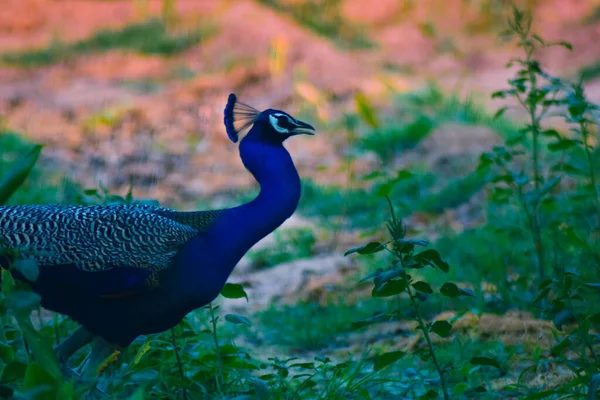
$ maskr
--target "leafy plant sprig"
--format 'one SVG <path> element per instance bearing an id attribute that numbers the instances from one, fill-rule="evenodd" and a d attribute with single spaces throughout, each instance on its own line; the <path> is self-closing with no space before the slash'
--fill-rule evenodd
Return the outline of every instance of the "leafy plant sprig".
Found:
<path id="1" fill-rule="evenodd" d="M 539 47 L 561 46 L 572 49 L 567 42 L 547 43 L 532 31 L 532 14 L 521 11 L 515 6 L 512 17 L 508 22 L 510 29 L 505 36 L 517 36 L 517 45 L 523 49 L 524 55 L 510 60 L 506 68 L 518 66 L 516 76 L 508 81 L 510 88 L 493 93 L 491 98 L 513 98 L 527 112 L 527 122 L 520 135 L 507 141 L 506 147 L 496 147 L 493 152 L 482 154 L 480 168 L 496 165 L 499 171 L 493 182 L 505 184 L 518 200 L 525 215 L 533 239 L 539 280 L 543 279 L 546 273 L 545 248 L 542 236 L 543 227 L 540 215 L 540 204 L 548 193 L 559 183 L 559 178 L 551 177 L 541 160 L 542 146 L 543 139 L 561 137 L 555 129 L 543 129 L 542 121 L 554 107 L 560 104 L 558 97 L 564 88 L 562 82 L 544 71 L 536 58 Z M 511 195 L 501 186 L 496 189 L 506 195 L 495 198 L 506 202 Z M 496 117 L 502 115 L 509 107 L 505 106 L 498 110 Z M 529 148 L 531 151 L 530 168 L 526 168 Z"/>
<path id="2" fill-rule="evenodd" d="M 423 361 L 431 361 L 434 365 L 440 380 L 442 394 L 445 400 L 450 399 L 450 389 L 447 382 L 446 373 L 451 366 L 442 366 L 436 354 L 436 350 L 430 335 L 434 333 L 443 338 L 449 338 L 452 334 L 452 325 L 450 321 L 442 320 L 427 322 L 421 309 L 421 305 L 434 291 L 430 284 L 422 280 L 418 280 L 410 273 L 428 266 L 445 273 L 449 272 L 449 266 L 435 249 L 429 249 L 418 252 L 416 248 L 428 246 L 428 241 L 417 239 L 406 239 L 406 229 L 402 221 L 396 217 L 391 202 L 388 197 L 389 206 L 391 211 L 391 218 L 387 224 L 387 230 L 391 240 L 384 242 L 370 242 L 365 245 L 348 250 L 345 255 L 356 253 L 365 255 L 387 250 L 393 257 L 392 266 L 385 270 L 379 269 L 362 280 L 372 279 L 374 284 L 371 296 L 384 298 L 404 294 L 408 295 L 418 328 L 422 333 L 427 345 L 427 350 L 418 354 Z M 404 351 L 394 351 L 381 354 L 374 358 L 374 370 L 379 370 L 397 361 L 405 355 Z M 442 295 L 453 298 L 461 296 L 476 296 L 471 290 L 461 288 L 454 283 L 445 282 L 439 290 Z M 379 314 L 369 319 L 353 323 L 353 328 L 357 329 L 369 325 L 394 319 L 401 317 L 401 310 L 388 314 Z M 437 396 L 437 392 L 430 389 L 427 395 Z"/>

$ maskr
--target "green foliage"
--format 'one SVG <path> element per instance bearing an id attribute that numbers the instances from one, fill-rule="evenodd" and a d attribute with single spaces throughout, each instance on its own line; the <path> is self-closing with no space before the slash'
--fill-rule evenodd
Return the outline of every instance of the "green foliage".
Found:
<path id="1" fill-rule="evenodd" d="M 378 202 L 364 190 L 354 189 L 350 189 L 346 190 L 342 188 L 330 186 L 326 187 L 318 185 L 310 180 L 303 180 L 303 191 L 299 206 L 299 209 L 302 214 L 309 216 L 325 216 L 329 221 L 344 214 L 352 221 L 354 226 L 368 226 L 373 210 Z"/>
<path id="2" fill-rule="evenodd" d="M 449 208 L 455 208 L 467 202 L 477 193 L 482 190 L 489 181 L 486 171 L 480 170 L 476 170 L 463 178 L 460 178 L 450 182 L 437 192 L 426 194 L 417 207 L 418 210 L 433 213 L 440 213 Z"/>
<path id="3" fill-rule="evenodd" d="M 4 173 L 1 181 L 0 179 L 0 205 L 5 204 L 8 200 L 17 190 L 23 183 L 33 168 L 42 150 L 42 145 L 34 145 L 24 154 L 20 156 L 18 160 L 14 162 L 8 171 Z"/>
<path id="4" fill-rule="evenodd" d="M 593 80 L 599 77 L 600 77 L 600 61 L 591 64 L 583 67 L 579 70 L 579 74 L 581 77 L 582 81 L 588 81 Z"/>
<path id="5" fill-rule="evenodd" d="M 486 126 L 505 138 L 511 138 L 518 135 L 518 128 L 511 122 L 504 118 L 488 114 L 481 106 L 476 105 L 472 98 L 461 99 L 457 94 L 446 95 L 438 85 L 431 83 L 422 90 L 414 92 L 396 95 L 393 115 L 384 119 L 384 123 L 373 124 L 373 114 L 366 111 L 373 108 L 363 96 L 358 104 L 359 114 L 369 128 L 362 133 L 355 145 L 361 150 L 373 151 L 380 159 L 383 164 L 387 164 L 404 151 L 414 148 L 424 139 L 435 132 L 436 128 L 449 123 L 457 123 L 465 125 L 473 125 Z"/>
<path id="6" fill-rule="evenodd" d="M 592 337 L 591 329 L 600 310 L 595 282 L 600 281 L 600 243 L 596 234 L 600 224 L 598 216 L 600 200 L 596 175 L 599 166 L 596 147 L 598 112 L 600 108 L 588 101 L 581 84 L 565 82 L 546 73 L 535 58 L 538 48 L 557 45 L 571 49 L 565 42 L 548 43 L 531 31 L 531 16 L 515 9 L 510 24 L 511 32 L 523 49 L 524 57 L 514 59 L 508 64 L 518 66 L 515 78 L 510 80 L 508 89 L 495 93 L 494 97 L 512 97 L 527 113 L 528 119 L 520 134 L 481 156 L 480 171 L 487 170 L 492 184 L 489 208 L 490 224 L 476 232 L 465 232 L 449 246 L 463 261 L 462 265 L 470 270 L 475 266 L 483 274 L 492 273 L 489 282 L 502 282 L 499 300 L 533 309 L 552 320 L 557 330 L 556 345 L 522 372 L 522 376 L 549 362 L 568 369 L 576 376 L 569 383 L 544 390 L 517 388 L 519 398 L 553 398 L 570 393 L 587 393 L 591 396 L 598 389 L 593 377 L 598 369 L 598 349 Z M 569 134 L 544 126 L 547 117 L 558 111 L 571 126 Z M 471 360 L 472 364 L 500 367 L 496 362 L 480 357 Z M 472 250 L 468 251 L 459 243 L 468 241 Z M 486 260 L 483 272 L 477 258 Z M 512 243 L 506 242 L 502 235 L 510 235 Z M 506 264 L 519 266 L 510 272 Z M 510 278 L 511 272 L 517 272 L 518 279 Z"/>
<path id="7" fill-rule="evenodd" d="M 81 54 L 89 54 L 103 52 L 116 49 L 130 50 L 141 54 L 162 55 L 170 55 L 184 51 L 196 45 L 213 33 L 214 29 L 210 26 L 203 26 L 194 31 L 188 33 L 175 35 L 169 33 L 163 21 L 153 19 L 145 22 L 128 25 L 119 30 L 104 30 L 96 33 L 90 37 L 74 43 L 65 43 L 55 42 L 46 48 L 21 52 L 4 53 L 1 58 L 3 63 L 28 67 L 50 64 Z"/>
<path id="8" fill-rule="evenodd" d="M 353 49 L 368 48 L 372 47 L 373 43 L 367 38 L 365 32 L 359 27 L 349 23 L 343 20 L 341 9 L 342 3 L 340 0 L 314 0 L 299 2 L 289 2 L 285 3 L 280 0 L 259 0 L 260 3 L 272 8 L 276 11 L 290 15 L 296 22 L 307 27 L 309 29 L 319 35 L 329 38 L 341 46 Z"/>
<path id="9" fill-rule="evenodd" d="M 293 229 L 279 230 L 273 233 L 275 244 L 258 250 L 251 250 L 248 255 L 252 263 L 253 268 L 260 269 L 268 268 L 283 263 L 297 259 L 309 258 L 314 253 L 313 248 L 316 243 L 316 239 L 311 228 L 297 228 Z"/>
<path id="10" fill-rule="evenodd" d="M 422 333 L 427 345 L 427 352 L 422 354 L 422 360 L 431 360 L 439 377 L 442 394 L 445 400 L 450 399 L 450 390 L 447 385 L 446 374 L 447 367 L 442 366 L 438 360 L 435 347 L 431 341 L 430 333 L 434 333 L 441 337 L 446 338 L 452 335 L 452 324 L 445 320 L 437 320 L 427 324 L 420 306 L 434 291 L 428 283 L 422 280 L 415 280 L 414 275 L 418 270 L 428 267 L 433 268 L 445 273 L 449 273 L 449 265 L 444 261 L 436 250 L 432 249 L 417 252 L 418 246 L 428 246 L 426 241 L 405 239 L 406 229 L 401 220 L 397 219 L 390 201 L 390 208 L 392 216 L 387 225 L 390 240 L 383 243 L 371 242 L 364 246 L 347 251 L 346 255 L 357 253 L 363 255 L 367 255 L 386 250 L 392 254 L 393 259 L 389 268 L 385 269 L 379 269 L 364 279 L 372 279 L 374 284 L 372 297 L 389 297 L 401 295 L 407 295 L 410 300 L 414 317 L 418 324 L 418 328 Z M 405 353 L 389 352 L 378 356 L 375 360 L 374 368 L 378 370 L 402 358 Z M 457 297 L 463 295 L 474 296 L 473 292 L 458 288 L 454 283 L 445 283 L 440 289 L 440 294 L 451 297 Z M 403 310 L 399 309 L 387 314 L 382 314 L 368 321 L 362 321 L 361 327 L 380 322 L 403 315 Z M 432 394 L 436 393 L 434 399 L 438 396 L 436 391 L 432 389 Z"/>
<path id="11" fill-rule="evenodd" d="M 378 302 L 370 301 L 362 301 L 354 305 L 346 304 L 341 298 L 338 304 L 321 305 L 314 302 L 302 302 L 293 305 L 277 306 L 272 306 L 263 311 L 257 313 L 260 323 L 263 339 L 269 344 L 283 345 L 288 347 L 315 350 L 319 350 L 334 346 L 339 342 L 343 342 L 343 333 L 347 332 L 353 321 L 368 317 L 379 310 L 381 306 Z"/>
<path id="12" fill-rule="evenodd" d="M 391 177 L 379 172 L 376 176 L 367 177 L 372 184 L 372 189 L 368 191 L 364 189 L 346 189 L 336 186 L 321 186 L 309 180 L 303 180 L 303 194 L 298 208 L 303 215 L 314 217 L 318 217 L 326 223 L 332 225 L 340 224 L 345 227 L 362 228 L 372 227 L 376 224 L 384 222 L 384 218 L 377 212 L 381 201 L 381 196 L 389 195 L 408 212 L 417 211 L 419 206 L 419 201 L 428 188 L 432 186 L 436 178 L 432 173 L 420 173 L 416 171 L 406 174 L 402 171 Z"/>
<path id="13" fill-rule="evenodd" d="M 402 152 L 413 148 L 417 145 L 435 129 L 435 122 L 426 116 L 420 115 L 413 120 L 408 122 L 404 125 L 387 124 L 383 127 L 372 131 L 366 136 L 359 141 L 361 148 L 375 153 L 385 163 L 390 162 L 394 157 Z"/>

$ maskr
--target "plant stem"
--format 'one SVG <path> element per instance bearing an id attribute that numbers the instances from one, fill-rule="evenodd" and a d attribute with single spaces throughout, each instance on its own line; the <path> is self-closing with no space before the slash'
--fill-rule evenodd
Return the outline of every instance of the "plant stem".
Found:
<path id="1" fill-rule="evenodd" d="M 580 131 L 583 138 L 583 143 L 587 158 L 589 171 L 590 184 L 595 194 L 595 201 L 597 214 L 600 214 L 600 193 L 598 192 L 598 188 L 596 184 L 596 180 L 594 168 L 594 163 L 593 159 L 588 142 L 589 134 L 589 130 L 585 121 L 580 121 Z"/>
<path id="2" fill-rule="evenodd" d="M 409 283 L 406 290 L 410 298 L 416 317 L 418 324 L 423 333 L 429 349 L 431 357 L 440 378 L 443 394 L 445 400 L 449 400 L 450 399 L 447 388 L 443 371 L 437 359 L 434 348 L 429 335 L 429 331 L 424 322 L 421 313 L 418 301 L 413 294 Z"/>
<path id="3" fill-rule="evenodd" d="M 56 345 L 60 344 L 60 331 L 59 327 L 58 314 L 54 314 L 53 318 L 53 322 L 55 337 Z"/>
<path id="4" fill-rule="evenodd" d="M 175 354 L 179 372 L 182 382 L 186 380 L 185 377 L 183 367 L 176 342 L 176 338 L 174 328 L 170 329 L 171 334 L 171 338 L 173 347 Z M 187 394 L 187 388 L 183 386 L 183 399 L 186 400 L 188 399 Z"/>
<path id="5" fill-rule="evenodd" d="M 539 136 L 541 132 L 540 121 L 541 116 L 537 113 L 539 98 L 537 76 L 539 69 L 533 57 L 536 47 L 531 36 L 531 16 L 526 16 L 525 26 L 517 24 L 519 37 L 525 52 L 525 57 L 524 64 L 527 69 L 527 78 L 530 85 L 526 100 L 519 102 L 527 109 L 529 116 L 530 124 L 529 128 L 532 136 L 532 155 L 534 187 L 536 192 L 539 191 L 542 180 L 542 176 L 539 164 Z M 538 267 L 539 280 L 543 279 L 545 274 L 544 249 L 542 239 L 538 208 L 539 202 L 539 197 L 532 206 L 530 212 L 526 211 L 530 216 L 530 228 L 532 232 Z M 527 204 L 523 203 L 523 207 L 527 208 Z"/>
<path id="6" fill-rule="evenodd" d="M 211 301 L 209 304 L 209 308 L 211 317 L 211 322 L 213 330 L 213 336 L 215 344 L 215 350 L 217 362 L 217 373 L 216 382 L 218 391 L 221 393 L 221 382 L 223 381 L 222 364 L 219 343 L 217 333 L 217 326 L 216 322 L 217 322 L 215 317 L 214 308 Z"/>

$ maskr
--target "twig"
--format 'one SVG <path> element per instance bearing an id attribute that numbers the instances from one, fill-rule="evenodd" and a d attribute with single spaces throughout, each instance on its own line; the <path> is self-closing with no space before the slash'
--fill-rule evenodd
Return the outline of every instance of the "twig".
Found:
<path id="1" fill-rule="evenodd" d="M 420 328 L 424 335 L 426 341 L 434 364 L 440 378 L 443 394 L 444 400 L 448 400 L 450 399 L 446 385 L 444 374 L 444 372 L 439 363 L 436 356 L 433 344 L 429 335 L 429 331 L 425 324 L 421 315 L 419 304 L 412 291 L 409 283 L 406 290 L 410 298 L 412 304 L 415 311 L 415 316 Z"/>
<path id="2" fill-rule="evenodd" d="M 183 367 L 176 342 L 176 336 L 174 330 L 174 328 L 170 329 L 172 343 L 177 363 L 180 376 L 182 382 L 186 381 L 186 379 L 184 373 Z M 186 400 L 188 399 L 187 394 L 187 389 L 184 385 L 183 390 L 183 399 Z"/>
<path id="3" fill-rule="evenodd" d="M 217 363 L 217 367 L 218 373 L 216 379 L 217 389 L 221 394 L 221 382 L 223 381 L 222 364 L 219 343 L 217 333 L 217 328 L 215 315 L 213 306 L 211 301 L 209 304 L 209 309 L 211 317 L 211 321 L 213 329 L 213 336 L 215 344 L 215 348 Z"/>

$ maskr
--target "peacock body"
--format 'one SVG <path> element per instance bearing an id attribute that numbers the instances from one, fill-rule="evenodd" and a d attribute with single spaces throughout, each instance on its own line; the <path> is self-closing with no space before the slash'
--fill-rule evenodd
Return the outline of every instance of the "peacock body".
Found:
<path id="1" fill-rule="evenodd" d="M 101 338 L 103 350 L 127 346 L 139 335 L 161 332 L 175 326 L 188 313 L 207 304 L 217 297 L 237 263 L 252 246 L 279 226 L 295 212 L 301 193 L 300 179 L 289 154 L 283 146 L 284 140 L 298 134 L 311 134 L 314 128 L 282 111 L 269 109 L 262 112 L 240 102 L 231 93 L 226 107 L 224 121 L 229 138 L 236 143 L 240 134 L 247 132 L 239 146 L 241 158 L 245 166 L 255 177 L 261 188 L 257 197 L 248 203 L 233 208 L 207 211 L 183 212 L 147 205 L 72 206 L 41 205 L 0 207 L 0 246 L 11 251 L 0 252 L 0 266 L 10 269 L 14 276 L 29 283 L 34 291 L 40 295 L 43 307 L 67 315 L 81 324 L 82 328 L 58 346 L 59 359 L 65 361 L 75 351 L 94 338 Z M 96 357 L 92 346 L 92 358 L 102 361 L 104 353 L 98 349 Z"/>

